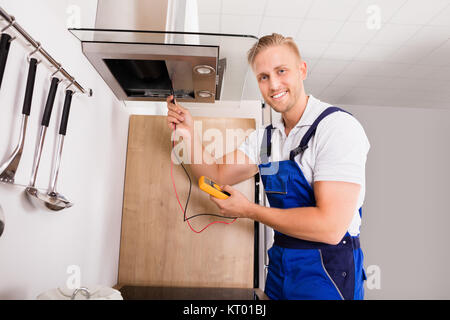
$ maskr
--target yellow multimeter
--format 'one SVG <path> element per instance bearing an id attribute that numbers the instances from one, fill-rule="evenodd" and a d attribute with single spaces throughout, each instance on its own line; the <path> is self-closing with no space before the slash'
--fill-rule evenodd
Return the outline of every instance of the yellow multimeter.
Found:
<path id="1" fill-rule="evenodd" d="M 202 175 L 199 179 L 199 188 L 205 192 L 217 198 L 222 199 L 227 199 L 231 194 L 223 190 L 214 182 L 210 179 Z"/>

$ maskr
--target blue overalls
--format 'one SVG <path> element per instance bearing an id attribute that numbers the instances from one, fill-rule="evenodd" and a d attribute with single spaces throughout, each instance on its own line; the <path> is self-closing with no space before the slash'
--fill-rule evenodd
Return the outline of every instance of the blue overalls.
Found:
<path id="1" fill-rule="evenodd" d="M 363 283 L 366 278 L 363 268 L 363 255 L 360 245 L 359 237 L 352 237 L 348 232 L 340 242 L 336 245 L 308 241 L 295 238 L 285 235 L 275 230 L 274 235 L 274 244 L 268 252 L 269 258 L 268 273 L 264 292 L 272 299 L 290 299 L 301 300 L 306 299 L 325 300 L 346 299 L 363 299 L 364 295 Z M 290 152 L 290 160 L 269 162 L 271 151 L 271 138 L 272 124 L 266 128 L 261 149 L 261 163 L 259 168 L 265 191 L 271 207 L 282 208 L 311 207 L 316 206 L 314 192 L 294 158 L 308 148 L 308 142 L 314 134 L 319 123 L 326 116 L 337 111 L 345 111 L 336 107 L 329 107 L 319 115 L 302 139 L 299 146 Z"/>

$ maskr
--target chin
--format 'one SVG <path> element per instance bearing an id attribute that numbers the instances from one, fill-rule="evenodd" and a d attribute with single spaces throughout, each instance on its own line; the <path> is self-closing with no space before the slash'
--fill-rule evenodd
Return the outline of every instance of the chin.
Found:
<path id="1" fill-rule="evenodd" d="M 282 113 L 283 113 L 289 110 L 290 109 L 290 105 L 274 105 L 274 104 L 270 102 L 266 102 L 271 106 L 271 108 L 277 112 Z"/>

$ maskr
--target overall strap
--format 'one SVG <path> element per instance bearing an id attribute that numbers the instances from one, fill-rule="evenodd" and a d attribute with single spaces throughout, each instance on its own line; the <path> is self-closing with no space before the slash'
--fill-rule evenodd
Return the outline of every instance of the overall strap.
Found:
<path id="1" fill-rule="evenodd" d="M 265 129 L 261 147 L 260 151 L 260 155 L 261 163 L 268 163 L 269 158 L 271 154 L 271 139 L 273 127 L 270 123 Z"/>
<path id="2" fill-rule="evenodd" d="M 334 106 L 331 106 L 324 110 L 317 118 L 313 123 L 306 133 L 303 137 L 301 141 L 299 146 L 291 151 L 290 154 L 290 160 L 294 161 L 294 158 L 299 154 L 304 152 L 308 147 L 308 143 L 311 138 L 312 138 L 316 131 L 317 127 L 322 119 L 323 119 L 327 116 L 335 112 L 340 111 L 345 112 L 351 115 L 350 113 L 344 110 Z"/>

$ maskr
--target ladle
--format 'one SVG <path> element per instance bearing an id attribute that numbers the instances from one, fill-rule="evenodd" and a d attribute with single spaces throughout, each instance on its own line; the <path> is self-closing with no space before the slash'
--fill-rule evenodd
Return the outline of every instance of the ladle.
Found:
<path id="1" fill-rule="evenodd" d="M 45 139 L 46 133 L 50 120 L 58 85 L 60 81 L 57 77 L 52 77 L 51 84 L 47 100 L 42 118 L 39 136 L 39 140 L 36 146 L 35 151 L 33 166 L 31 177 L 29 185 L 25 190 L 26 193 L 32 201 L 38 199 L 37 203 L 42 204 L 42 198 L 43 198 L 38 190 L 35 186 L 40 160 Z"/>
<path id="2" fill-rule="evenodd" d="M 27 121 L 30 114 L 33 93 L 35 80 L 36 70 L 38 62 L 34 57 L 29 60 L 29 68 L 26 88 L 24 102 L 22 112 L 22 119 L 21 128 L 18 145 L 14 150 L 10 157 L 0 166 L 0 181 L 13 184 L 14 182 L 16 172 L 22 155 L 25 139 L 27 125 Z"/>
<path id="3" fill-rule="evenodd" d="M 48 192 L 45 196 L 45 203 L 46 207 L 52 210 L 57 211 L 74 206 L 66 197 L 56 191 L 56 184 L 60 167 L 62 153 L 64 141 L 64 138 L 66 134 L 68 121 L 72 99 L 74 93 L 70 90 L 66 90 L 63 112 L 59 131 L 57 151 L 55 155 L 54 166 L 52 170 L 52 174 L 50 182 L 50 187 Z"/>

